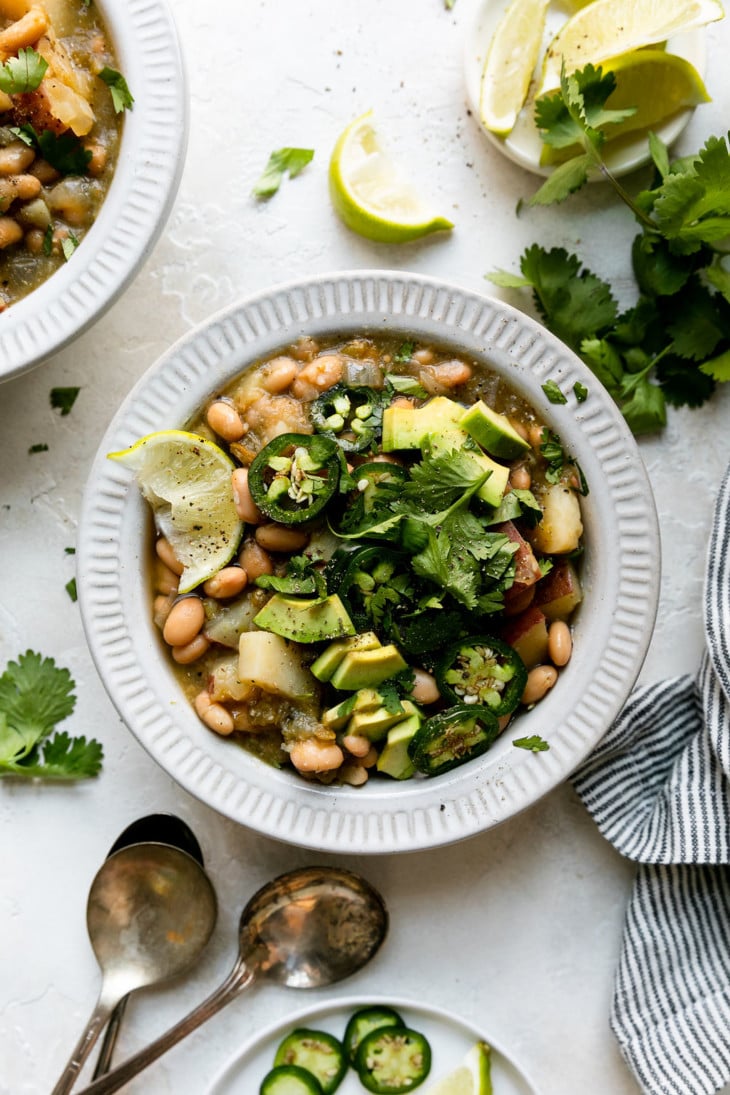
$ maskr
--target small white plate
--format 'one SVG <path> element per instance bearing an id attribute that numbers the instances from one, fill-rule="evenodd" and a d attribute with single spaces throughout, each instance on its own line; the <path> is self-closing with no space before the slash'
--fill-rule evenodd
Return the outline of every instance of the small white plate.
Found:
<path id="1" fill-rule="evenodd" d="M 430 1076 L 420 1090 L 427 1094 L 429 1086 L 455 1069 L 470 1048 L 481 1039 L 492 1046 L 492 1081 L 495 1095 L 537 1095 L 537 1090 L 503 1050 L 497 1047 L 484 1031 L 442 1010 L 388 997 L 347 997 L 335 1003 L 318 1005 L 292 1015 L 259 1033 L 243 1047 L 216 1077 L 207 1095 L 254 1095 L 268 1071 L 272 1068 L 275 1052 L 281 1040 L 297 1026 L 304 1026 L 328 1032 L 341 1039 L 348 1020 L 356 1009 L 372 1005 L 389 1005 L 400 1013 L 407 1025 L 423 1034 L 430 1043 L 433 1056 Z M 349 1070 L 337 1091 L 337 1095 L 363 1095 L 364 1090 L 354 1070 Z"/>
<path id="2" fill-rule="evenodd" d="M 551 40 L 566 20 L 567 14 L 556 1 L 549 6 L 544 38 L 528 98 L 511 133 L 503 139 L 484 127 L 481 122 L 480 101 L 481 78 L 489 46 L 498 24 L 509 4 L 509 0 L 478 0 L 468 23 L 465 40 L 464 65 L 467 99 L 474 118 L 490 141 L 508 157 L 530 171 L 547 176 L 554 168 L 540 164 L 542 141 L 533 119 L 534 93 L 545 50 Z M 633 137 L 627 136 L 616 149 L 604 148 L 606 162 L 614 175 L 623 175 L 650 161 L 646 135 L 640 133 Z M 704 29 L 698 29 L 670 38 L 667 43 L 667 51 L 683 58 L 693 65 L 700 75 L 704 77 L 706 58 Z M 686 126 L 692 114 L 691 108 L 679 112 L 661 125 L 655 127 L 656 134 L 669 146 Z"/>

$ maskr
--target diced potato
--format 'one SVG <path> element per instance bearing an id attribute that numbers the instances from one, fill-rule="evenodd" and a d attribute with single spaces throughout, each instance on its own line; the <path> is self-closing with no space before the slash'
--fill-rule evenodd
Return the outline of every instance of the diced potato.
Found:
<path id="1" fill-rule="evenodd" d="M 240 702 L 248 699 L 254 691 L 253 683 L 240 681 L 238 676 L 239 660 L 235 653 L 222 657 L 213 667 L 208 678 L 208 691 L 214 703 L 231 701 Z"/>
<path id="2" fill-rule="evenodd" d="M 564 485 L 558 484 L 547 488 L 541 496 L 540 501 L 544 516 L 531 535 L 533 546 L 545 554 L 564 554 L 577 549 L 583 530 L 579 501 L 575 492 Z"/>
<path id="3" fill-rule="evenodd" d="M 40 87 L 45 93 L 50 113 L 66 127 L 70 128 L 76 136 L 85 136 L 92 129 L 95 119 L 95 115 L 90 105 L 79 93 L 56 78 L 46 77 Z"/>
<path id="4" fill-rule="evenodd" d="M 207 621 L 204 627 L 204 632 L 207 638 L 211 641 L 236 650 L 239 650 L 239 637 L 243 632 L 252 630 L 254 617 L 261 607 L 247 594 L 241 598 L 224 606 L 211 599 L 205 601 Z"/>
<path id="5" fill-rule="evenodd" d="M 303 665 L 297 648 L 278 635 L 262 631 L 252 631 L 241 634 L 239 642 L 239 680 L 249 683 L 267 692 L 301 700 L 315 698 L 318 691 L 317 682 L 309 670 Z"/>
<path id="6" fill-rule="evenodd" d="M 550 620 L 567 620 L 582 599 L 582 589 L 576 570 L 572 563 L 566 561 L 557 563 L 549 573 L 536 586 L 535 603 Z"/>
<path id="7" fill-rule="evenodd" d="M 528 670 L 548 660 L 548 632 L 546 616 L 537 608 L 532 606 L 511 620 L 502 628 L 501 637 L 517 651 Z"/>

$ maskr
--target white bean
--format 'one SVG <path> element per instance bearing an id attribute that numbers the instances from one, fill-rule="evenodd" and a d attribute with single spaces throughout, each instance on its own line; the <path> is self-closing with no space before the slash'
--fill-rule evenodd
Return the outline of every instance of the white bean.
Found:
<path id="1" fill-rule="evenodd" d="M 344 756 L 341 748 L 335 742 L 325 741 L 315 738 L 295 742 L 290 753 L 291 763 L 302 773 L 334 771 L 343 764 Z"/>
<path id="2" fill-rule="evenodd" d="M 529 706 L 541 700 L 554 685 L 558 677 L 557 670 L 552 666 L 542 665 L 534 668 L 529 672 L 521 701 L 524 705 Z"/>
<path id="3" fill-rule="evenodd" d="M 231 481 L 234 503 L 237 513 L 241 520 L 248 524 L 256 525 L 261 523 L 265 518 L 254 502 L 248 483 L 248 469 L 241 467 L 234 470 L 231 476 Z"/>
<path id="4" fill-rule="evenodd" d="M 205 612 L 203 604 L 200 598 L 193 596 L 183 598 L 174 604 L 169 614 L 163 630 L 163 637 L 170 646 L 187 646 L 202 629 L 205 619 Z"/>

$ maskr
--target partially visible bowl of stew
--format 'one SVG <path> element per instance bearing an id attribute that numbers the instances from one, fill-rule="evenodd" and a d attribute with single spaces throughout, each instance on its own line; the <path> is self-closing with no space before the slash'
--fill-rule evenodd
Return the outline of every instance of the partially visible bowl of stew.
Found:
<path id="1" fill-rule="evenodd" d="M 413 275 L 366 272 L 325 277 L 271 291 L 215 317 L 180 342 L 148 372 L 115 417 L 95 463 L 86 495 L 80 542 L 79 592 L 87 635 L 102 678 L 125 721 L 154 757 L 190 791 L 237 821 L 296 844 L 361 853 L 405 850 L 447 843 L 496 824 L 533 802 L 571 772 L 606 731 L 634 684 L 651 635 L 658 594 L 658 533 L 651 492 L 634 443 L 611 399 L 575 356 L 533 320 L 494 300 Z"/>
<path id="2" fill-rule="evenodd" d="M 70 0 L 1 0 L 0 11 L 0 381 L 34 367 L 86 329 L 113 302 L 135 274 L 165 223 L 181 174 L 187 134 L 187 107 L 183 69 L 174 24 L 165 1 L 85 4 Z"/>

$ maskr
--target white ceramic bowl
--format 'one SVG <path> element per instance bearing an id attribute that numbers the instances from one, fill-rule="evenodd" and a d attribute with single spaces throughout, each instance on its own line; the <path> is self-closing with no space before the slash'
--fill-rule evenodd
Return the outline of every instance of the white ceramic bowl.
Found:
<path id="1" fill-rule="evenodd" d="M 555 168 L 540 164 L 542 140 L 533 119 L 534 103 L 531 97 L 539 78 L 545 49 L 569 16 L 566 8 L 558 4 L 548 10 L 545 33 L 528 102 L 520 113 L 514 128 L 504 139 L 482 126 L 480 105 L 482 76 L 489 47 L 499 22 L 508 6 L 508 0 L 473 0 L 464 40 L 464 72 L 466 95 L 472 115 L 489 141 L 507 157 L 526 169 L 543 176 L 550 175 Z M 626 174 L 651 161 L 646 131 L 627 136 L 614 147 L 609 143 L 602 149 L 605 160 L 615 177 Z M 675 54 L 690 62 L 703 77 L 706 65 L 705 30 L 700 28 L 676 35 L 667 42 L 667 52 Z M 656 134 L 669 146 L 677 139 L 690 120 L 694 109 L 686 108 L 654 127 Z M 591 182 L 601 181 L 602 176 L 594 172 L 589 178 Z"/>
<path id="2" fill-rule="evenodd" d="M 352 853 L 386 853 L 446 844 L 489 828 L 528 806 L 564 779 L 594 747 L 622 707 L 640 669 L 653 629 L 659 585 L 659 536 L 652 494 L 634 441 L 610 397 L 578 358 L 538 323 L 501 302 L 414 274 L 365 271 L 324 276 L 271 290 L 220 313 L 184 337 L 145 374 L 114 417 L 90 473 L 79 532 L 78 588 L 86 633 L 97 668 L 121 716 L 150 754 L 187 790 L 232 819 L 274 837 L 311 848 Z M 180 426 L 210 394 L 245 367 L 308 333 L 317 336 L 365 331 L 401 333 L 460 348 L 487 361 L 536 407 L 581 465 L 591 490 L 583 502 L 586 549 L 583 566 L 585 597 L 575 623 L 574 655 L 553 690 L 534 710 L 519 716 L 519 735 L 541 734 L 551 749 L 536 755 L 512 746 L 513 731 L 502 737 L 485 756 L 437 778 L 403 783 L 375 778 L 362 788 L 320 786 L 268 766 L 206 729 L 184 698 L 151 617 L 148 579 L 149 515 L 131 473 L 105 457 L 151 431 Z M 567 391 L 579 380 L 591 393 L 583 404 L 550 405 L 540 386 L 551 377 Z"/>
<path id="3" fill-rule="evenodd" d="M 92 227 L 72 257 L 46 281 L 0 316 L 0 382 L 29 370 L 69 343 L 100 317 L 126 287 L 152 249 L 170 211 L 182 171 L 187 140 L 187 95 L 183 65 L 173 18 L 165 0 L 98 0 L 98 7 L 113 42 L 119 65 L 135 98 L 133 109 L 125 112 L 118 160 L 109 192 Z"/>

